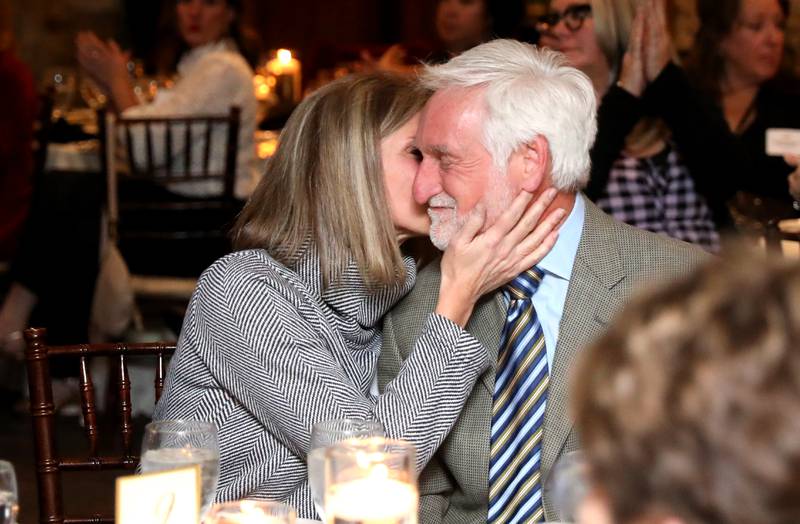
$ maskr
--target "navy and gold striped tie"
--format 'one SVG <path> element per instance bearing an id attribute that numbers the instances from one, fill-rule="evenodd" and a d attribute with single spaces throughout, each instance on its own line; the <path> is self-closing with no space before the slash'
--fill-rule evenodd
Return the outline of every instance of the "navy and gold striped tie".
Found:
<path id="1" fill-rule="evenodd" d="M 542 271 L 535 267 L 513 279 L 504 290 L 509 301 L 507 319 L 502 335 L 497 367 L 493 400 L 489 481 L 490 490 L 488 522 L 494 524 L 542 521 L 544 516 L 540 470 L 541 450 L 545 406 L 547 398 L 549 377 L 543 332 L 531 299 L 543 277 Z"/>

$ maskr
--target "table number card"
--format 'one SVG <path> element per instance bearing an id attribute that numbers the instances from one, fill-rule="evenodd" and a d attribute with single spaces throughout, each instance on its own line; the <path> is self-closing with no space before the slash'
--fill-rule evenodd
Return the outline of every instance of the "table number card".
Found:
<path id="1" fill-rule="evenodd" d="M 800 155 L 800 129 L 776 128 L 771 128 L 766 130 L 766 149 L 767 155 L 774 156 Z"/>
<path id="2" fill-rule="evenodd" d="M 189 467 L 160 472 L 120 477 L 116 479 L 116 515 L 115 519 L 117 524 L 186 524 L 199 522 L 199 513 L 201 498 L 201 485 L 200 466 Z"/>

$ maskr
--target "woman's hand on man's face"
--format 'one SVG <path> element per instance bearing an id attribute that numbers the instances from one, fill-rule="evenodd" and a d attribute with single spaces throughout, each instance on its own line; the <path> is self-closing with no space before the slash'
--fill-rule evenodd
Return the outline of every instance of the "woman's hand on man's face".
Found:
<path id="1" fill-rule="evenodd" d="M 566 216 L 566 210 L 558 208 L 545 215 L 557 195 L 556 189 L 547 189 L 532 204 L 533 194 L 522 191 L 496 221 L 484 231 L 485 211 L 481 208 L 474 209 L 467 221 L 450 242 L 443 256 L 441 265 L 442 279 L 436 312 L 463 326 L 466 325 L 475 303 L 482 296 L 509 282 L 518 275 L 539 263 L 555 244 L 558 235 L 557 230 Z"/>

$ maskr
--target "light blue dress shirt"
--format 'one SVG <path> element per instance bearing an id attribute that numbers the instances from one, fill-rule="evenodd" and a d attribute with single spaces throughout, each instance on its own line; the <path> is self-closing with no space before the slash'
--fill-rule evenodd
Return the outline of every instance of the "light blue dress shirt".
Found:
<path id="1" fill-rule="evenodd" d="M 576 197 L 574 206 L 559 231 L 559 236 L 556 243 L 552 249 L 537 266 L 544 272 L 544 276 L 532 299 L 535 310 L 542 326 L 545 342 L 548 366 L 551 370 L 558 338 L 559 328 L 574 263 L 584 224 L 585 205 L 582 194 L 578 193 Z"/>

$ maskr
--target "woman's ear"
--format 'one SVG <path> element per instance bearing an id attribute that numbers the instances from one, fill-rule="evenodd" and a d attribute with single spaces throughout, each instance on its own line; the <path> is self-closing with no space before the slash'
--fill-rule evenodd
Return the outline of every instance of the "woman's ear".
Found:
<path id="1" fill-rule="evenodd" d="M 550 163 L 550 156 L 549 143 L 543 135 L 537 135 L 536 137 L 521 146 L 522 159 L 524 168 L 523 177 L 521 183 L 521 188 L 529 192 L 533 192 L 540 188 L 542 183 L 549 173 Z"/>

